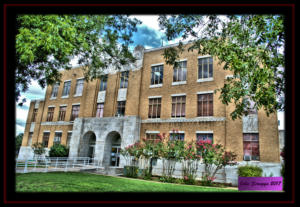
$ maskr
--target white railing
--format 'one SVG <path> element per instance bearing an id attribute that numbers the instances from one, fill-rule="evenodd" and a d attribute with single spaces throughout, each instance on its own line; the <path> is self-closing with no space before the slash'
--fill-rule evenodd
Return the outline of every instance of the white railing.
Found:
<path id="1" fill-rule="evenodd" d="M 83 169 L 96 169 L 98 170 L 100 166 L 100 160 L 96 159 L 97 158 L 83 157 L 48 157 L 44 158 L 22 159 L 16 159 L 16 171 L 17 173 L 38 172 L 59 171 L 79 171 Z"/>

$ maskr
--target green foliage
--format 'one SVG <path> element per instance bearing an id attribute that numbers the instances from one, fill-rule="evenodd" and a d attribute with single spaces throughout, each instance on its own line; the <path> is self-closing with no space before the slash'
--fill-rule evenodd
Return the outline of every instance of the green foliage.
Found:
<path id="1" fill-rule="evenodd" d="M 17 22 L 16 49 L 16 100 L 18 101 L 21 92 L 25 92 L 27 90 L 31 80 L 38 80 L 39 85 L 44 88 L 46 84 L 50 85 L 60 81 L 61 75 L 59 69 L 71 69 L 70 60 L 74 57 L 78 57 L 78 65 L 83 66 L 85 79 L 92 80 L 102 75 L 102 69 L 106 68 L 111 63 L 118 69 L 125 65 L 134 61 L 135 59 L 127 46 L 133 41 L 131 39 L 133 32 L 137 31 L 136 25 L 142 23 L 136 19 L 132 19 L 124 15 L 17 15 Z"/>
<path id="2" fill-rule="evenodd" d="M 255 166 L 250 166 L 246 165 L 248 166 L 242 166 L 238 167 L 238 176 L 241 177 L 262 177 L 262 175 L 263 171 L 261 167 Z"/>
<path id="3" fill-rule="evenodd" d="M 235 103 L 235 109 L 231 114 L 232 119 L 240 118 L 244 115 L 248 115 L 249 110 L 253 108 L 257 110 L 263 108 L 268 115 L 284 108 L 284 98 L 276 99 L 284 94 L 285 78 L 283 69 L 285 65 L 283 52 L 285 44 L 284 19 L 283 15 L 245 15 L 236 15 L 222 16 L 210 15 L 206 16 L 200 15 L 172 15 L 167 17 L 163 14 L 159 18 L 160 27 L 164 30 L 168 40 L 176 39 L 182 35 L 183 40 L 191 36 L 193 40 L 187 48 L 188 51 L 198 50 L 198 54 L 206 55 L 207 54 L 217 57 L 218 64 L 224 64 L 224 70 L 229 70 L 233 72 L 234 77 L 227 80 L 222 88 L 217 89 L 215 92 L 220 91 L 220 99 L 223 104 Z M 166 48 L 163 55 L 167 64 L 175 65 L 180 53 L 184 51 L 181 43 L 177 48 Z M 256 105 L 251 106 L 252 100 Z"/>
<path id="4" fill-rule="evenodd" d="M 45 153 L 45 149 L 43 144 L 41 143 L 36 142 L 36 143 L 33 144 L 32 147 L 31 147 L 35 155 L 40 156 Z"/>
<path id="5" fill-rule="evenodd" d="M 49 153 L 49 157 L 68 157 L 69 151 L 69 147 L 68 149 L 65 145 L 59 144 L 54 144 L 50 149 Z"/>
<path id="6" fill-rule="evenodd" d="M 16 146 L 16 153 L 17 155 L 19 151 L 22 144 L 23 135 L 25 134 L 21 133 L 17 135 L 15 140 Z"/>
<path id="7" fill-rule="evenodd" d="M 123 172 L 124 176 L 128 177 L 137 178 L 138 176 L 138 167 L 134 166 L 124 166 L 124 170 Z"/>

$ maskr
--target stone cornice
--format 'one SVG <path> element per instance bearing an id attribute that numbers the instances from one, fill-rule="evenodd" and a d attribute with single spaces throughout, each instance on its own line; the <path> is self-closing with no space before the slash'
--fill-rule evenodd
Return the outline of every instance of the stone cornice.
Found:
<path id="1" fill-rule="evenodd" d="M 173 123 L 190 122 L 211 122 L 224 121 L 227 119 L 224 117 L 197 117 L 195 118 L 188 118 L 190 119 L 185 118 L 181 118 L 163 119 L 150 119 L 142 120 L 142 123 Z"/>

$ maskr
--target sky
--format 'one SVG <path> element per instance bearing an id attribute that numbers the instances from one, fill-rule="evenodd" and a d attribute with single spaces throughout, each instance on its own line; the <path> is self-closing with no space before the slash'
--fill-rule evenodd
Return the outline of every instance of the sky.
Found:
<path id="1" fill-rule="evenodd" d="M 132 49 L 137 45 L 143 45 L 147 49 L 155 48 L 169 44 L 177 43 L 180 39 L 179 38 L 175 40 L 167 42 L 166 41 L 163 34 L 159 29 L 158 20 L 158 16 L 152 15 L 134 15 L 134 17 L 142 21 L 142 24 L 138 26 L 138 30 L 133 36 L 134 45 L 133 45 Z M 21 93 L 21 99 L 26 98 L 26 101 L 22 107 L 17 105 L 16 112 L 16 136 L 20 133 L 24 133 L 25 125 L 27 118 L 30 102 L 31 100 L 36 99 L 44 99 L 46 90 L 46 88 L 42 89 L 36 81 L 32 81 L 30 87 L 26 93 Z M 283 129 L 284 117 L 284 112 L 278 112 L 278 118 L 280 121 L 279 129 Z M 76 65 L 76 60 L 70 62 L 75 67 Z"/>

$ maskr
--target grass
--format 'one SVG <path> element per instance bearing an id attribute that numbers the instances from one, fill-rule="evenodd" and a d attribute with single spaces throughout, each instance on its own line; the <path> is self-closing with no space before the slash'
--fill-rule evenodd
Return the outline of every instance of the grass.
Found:
<path id="1" fill-rule="evenodd" d="M 47 173 L 36 173 L 16 174 L 16 191 L 19 192 L 238 192 L 238 190 L 232 189 L 209 187 L 186 185 L 173 184 L 169 183 L 164 183 L 149 181 L 127 178 L 116 177 L 106 176 L 96 174 L 73 172 L 51 172 Z"/>

